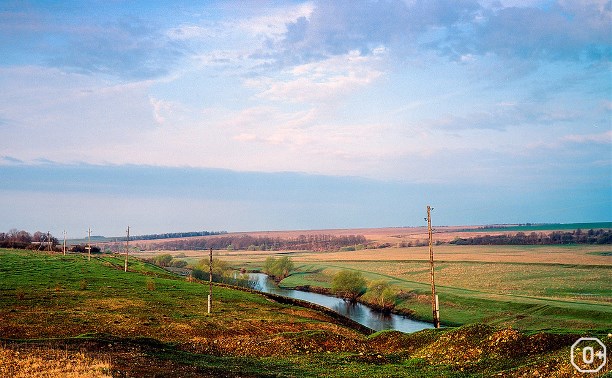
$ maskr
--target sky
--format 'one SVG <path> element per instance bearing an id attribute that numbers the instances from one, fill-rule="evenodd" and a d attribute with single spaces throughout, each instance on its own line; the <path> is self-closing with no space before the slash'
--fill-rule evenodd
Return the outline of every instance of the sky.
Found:
<path id="1" fill-rule="evenodd" d="M 612 220 L 612 3 L 605 0 L 555 0 L 219 1 L 116 1 L 1 1 L 0 8 L 0 232 L 15 228 L 81 237 L 91 228 L 94 235 L 119 236 L 129 224 L 133 234 L 205 230 L 239 231 L 375 227 L 424 226 L 427 205 L 433 206 L 433 225 L 472 225 L 502 223 L 564 223 Z"/>

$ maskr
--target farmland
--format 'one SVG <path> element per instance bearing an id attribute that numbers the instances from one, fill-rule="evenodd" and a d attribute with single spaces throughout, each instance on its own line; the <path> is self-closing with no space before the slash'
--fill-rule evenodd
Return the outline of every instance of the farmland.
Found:
<path id="1" fill-rule="evenodd" d="M 536 370 L 567 377 L 573 370 L 567 359 L 568 348 L 577 335 L 543 333 L 525 334 L 510 328 L 499 328 L 476 324 L 455 329 L 426 330 L 411 335 L 394 332 L 383 332 L 368 336 L 339 324 L 332 318 L 320 312 L 278 303 L 256 294 L 215 286 L 213 314 L 206 314 L 207 286 L 176 277 L 154 266 L 131 259 L 129 272 L 123 273 L 121 257 L 99 256 L 89 261 L 82 255 L 61 255 L 26 251 L 0 250 L 0 317 L 2 375 L 27 376 L 63 361 L 61 365 L 87 376 L 150 376 L 154 375 L 191 376 L 374 376 L 464 376 L 500 373 L 508 377 Z M 67 374 L 66 370 L 54 370 L 60 374 Z M 27 367 L 23 361 L 32 361 Z"/>
<path id="2" fill-rule="evenodd" d="M 440 228 L 434 239 L 443 243 L 434 247 L 436 263 L 436 283 L 441 302 L 442 321 L 449 326 L 482 322 L 532 331 L 543 330 L 607 330 L 611 328 L 612 308 L 612 248 L 608 245 L 573 244 L 565 245 L 455 245 L 446 243 L 459 237 L 464 238 L 487 234 L 491 236 L 491 229 L 469 231 L 459 227 Z M 397 302 L 396 310 L 422 320 L 429 320 L 431 316 L 429 297 L 429 252 L 427 246 L 409 247 L 396 247 L 407 244 L 418 245 L 428 236 L 423 228 L 390 228 L 386 229 L 327 230 L 335 235 L 363 234 L 372 245 L 389 245 L 385 248 L 325 251 L 215 251 L 216 256 L 238 268 L 258 270 L 267 256 L 274 255 L 290 256 L 296 265 L 296 271 L 279 284 L 284 287 L 330 287 L 332 276 L 342 269 L 360 270 L 369 281 L 383 280 L 389 282 L 404 297 Z M 193 264 L 204 255 L 205 251 L 182 251 Z M 277 237 L 298 237 L 304 231 L 290 233 L 265 233 Z M 504 230 L 494 229 L 500 236 Z M 148 255 L 158 252 L 142 252 Z"/>
<path id="3" fill-rule="evenodd" d="M 36 366 L 64 366 L 67 370 L 52 370 L 61 376 L 77 370 L 81 376 L 316 376 L 415 376 L 519 376 L 537 371 L 545 376 L 571 376 L 574 370 L 568 359 L 570 345 L 581 335 L 598 336 L 610 347 L 612 309 L 611 250 L 609 245 L 503 246 L 470 246 L 445 244 L 435 245 L 436 281 L 441 304 L 441 318 L 445 328 L 408 334 L 387 331 L 369 335 L 343 324 L 325 312 L 277 302 L 265 296 L 218 285 L 213 286 L 213 314 L 207 314 L 206 298 L 209 287 L 174 275 L 141 259 L 162 253 L 180 256 L 191 264 L 208 255 L 208 251 L 151 251 L 134 253 L 127 273 L 123 271 L 123 256 L 96 254 L 90 261 L 83 255 L 0 249 L 0 375 L 28 376 L 36 373 Z M 428 247 L 398 247 L 408 241 L 423 240 L 423 229 L 393 229 L 334 230 L 340 235 L 362 235 L 374 245 L 390 245 L 382 248 L 324 251 L 274 251 L 214 250 L 214 256 L 236 268 L 259 270 L 268 256 L 289 256 L 295 264 L 294 272 L 280 283 L 286 287 L 307 286 L 329 288 L 333 275 L 340 270 L 360 271 L 368 281 L 386 281 L 399 294 L 395 310 L 423 320 L 430 320 Z M 472 236 L 474 232 L 450 228 L 437 235 L 439 241 Z M 305 231 L 297 231 L 288 235 L 298 237 Z"/>

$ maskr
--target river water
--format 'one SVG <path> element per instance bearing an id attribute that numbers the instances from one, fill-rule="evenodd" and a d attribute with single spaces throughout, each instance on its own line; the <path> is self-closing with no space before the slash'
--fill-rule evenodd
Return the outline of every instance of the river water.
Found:
<path id="1" fill-rule="evenodd" d="M 413 320 L 403 316 L 394 314 L 383 314 L 368 307 L 360 303 L 351 303 L 339 298 L 316 293 L 284 289 L 278 287 L 273 280 L 269 279 L 267 275 L 262 273 L 252 273 L 249 278 L 257 281 L 257 285 L 256 290 L 292 298 L 303 300 L 323 306 L 333 310 L 357 322 L 377 331 L 381 330 L 392 329 L 408 333 L 434 327 L 429 323 Z"/>

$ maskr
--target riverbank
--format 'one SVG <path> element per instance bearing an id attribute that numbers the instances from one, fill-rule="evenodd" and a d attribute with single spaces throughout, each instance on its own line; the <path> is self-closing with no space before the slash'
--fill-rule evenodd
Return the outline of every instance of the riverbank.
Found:
<path id="1" fill-rule="evenodd" d="M 372 300 L 368 300 L 362 295 L 357 298 L 356 302 L 364 305 L 381 314 L 393 314 L 405 317 L 420 322 L 429 322 L 432 320 L 420 317 L 412 310 L 407 308 L 395 308 L 383 307 Z M 320 286 L 300 285 L 293 287 L 288 287 L 279 285 L 279 287 L 290 290 L 295 290 L 320 294 L 324 295 L 337 297 L 330 288 L 322 287 Z M 458 326 L 461 324 L 449 324 L 441 323 L 442 326 L 452 325 L 453 326 Z"/>
<path id="2" fill-rule="evenodd" d="M 286 297 L 294 298 L 321 305 L 345 317 L 347 317 L 367 327 L 378 331 L 383 330 L 395 330 L 410 333 L 433 327 L 430 323 L 423 322 L 395 314 L 383 313 L 377 311 L 359 302 L 351 302 L 335 296 L 312 292 L 303 291 L 291 289 L 284 289 L 280 287 L 266 275 L 262 273 L 250 273 L 257 283 L 257 289 L 264 292 L 276 294 Z"/>

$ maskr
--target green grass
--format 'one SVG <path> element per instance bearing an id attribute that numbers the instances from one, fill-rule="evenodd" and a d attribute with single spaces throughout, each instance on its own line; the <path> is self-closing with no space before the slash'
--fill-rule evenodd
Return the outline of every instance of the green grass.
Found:
<path id="1" fill-rule="evenodd" d="M 612 256 L 612 251 L 603 251 L 601 252 L 589 252 L 588 254 L 592 255 L 601 256 Z"/>
<path id="2" fill-rule="evenodd" d="M 509 325 L 526 330 L 587 330 L 598 329 L 604 331 L 612 329 L 612 279 L 612 267 L 552 264 L 495 263 L 472 262 L 444 262 L 436 264 L 436 285 L 441 305 L 441 319 L 447 324 L 455 325 L 478 323 L 487 323 L 505 326 Z M 384 280 L 393 285 L 396 290 L 409 294 L 406 299 L 399 300 L 396 307 L 426 321 L 431 318 L 429 268 L 427 263 L 419 261 L 408 261 L 390 262 L 386 261 L 346 262 L 332 261 L 297 265 L 301 271 L 286 278 L 281 284 L 286 287 L 305 286 L 319 286 L 328 288 L 334 273 L 342 269 L 360 270 L 368 281 Z"/>
<path id="3" fill-rule="evenodd" d="M 299 265 L 296 267 L 298 271 L 293 273 L 288 277 L 282 280 L 279 284 L 281 287 L 290 289 L 302 286 L 313 286 L 327 288 L 327 289 L 331 288 L 331 279 L 336 270 L 332 269 L 324 269 L 312 264 L 308 264 L 304 265 Z"/>
<path id="4" fill-rule="evenodd" d="M 213 314 L 207 314 L 206 301 L 209 286 L 186 281 L 152 265 L 130 258 L 129 272 L 123 272 L 123 256 L 94 256 L 89 262 L 87 256 L 51 254 L 0 249 L 0 338 L 6 348 L 19 344 L 54 343 L 61 349 L 70 347 L 95 354 L 104 346 L 111 362 L 127 375 L 154 375 L 152 368 L 161 376 L 177 375 L 181 368 L 197 369 L 203 376 L 330 377 L 441 377 L 487 376 L 510 371 L 528 372 L 534 369 L 572 369 L 565 357 L 576 335 L 559 339 L 552 335 L 544 335 L 552 340 L 546 347 L 512 359 L 506 357 L 503 348 L 497 351 L 486 345 L 500 336 L 496 328 L 477 325 L 454 329 L 428 330 L 412 334 L 381 332 L 369 337 L 333 323 L 321 313 L 270 301 L 264 296 L 217 286 L 213 290 Z M 480 316 L 484 311 L 517 313 L 523 311 L 558 320 L 564 317 L 571 321 L 582 315 L 582 307 L 567 308 L 561 313 L 556 312 L 556 307 L 529 302 L 505 301 L 483 298 L 473 299 L 464 295 L 467 289 L 440 286 L 440 292 L 459 305 L 457 317 Z M 346 266 L 317 264 L 303 265 L 311 271 L 310 278 L 321 281 L 330 273 Z M 395 276 L 396 284 L 406 284 L 426 293 L 427 285 Z M 520 336 L 521 343 L 528 344 L 540 336 Z M 367 278 L 383 277 L 381 273 L 366 271 Z M 443 307 L 442 313 L 451 316 L 451 305 Z M 350 263 L 350 269 L 365 268 L 356 263 Z M 417 303 L 428 312 L 428 303 Z M 137 360 L 126 359 L 125 355 L 138 356 Z M 463 355 L 464 350 L 477 356 Z M 606 335 L 600 329 L 595 335 Z M 295 280 L 305 280 L 305 274 Z"/>
<path id="5" fill-rule="evenodd" d="M 131 259 L 128 273 L 123 271 L 123 257 L 93 257 L 89 262 L 86 256 L 74 255 L 50 255 L 19 251 L 0 251 L 0 314 L 7 313 L 21 329 L 9 330 L 0 326 L 0 330 L 6 330 L 5 336 L 19 337 L 35 334 L 41 337 L 62 336 L 76 336 L 85 332 L 118 333 L 131 336 L 139 335 L 170 340 L 178 330 L 182 330 L 194 338 L 203 337 L 210 331 L 231 328 L 235 322 L 245 322 L 240 326 L 247 327 L 253 323 L 253 317 L 271 327 L 287 328 L 295 321 L 317 324 L 321 322 L 308 318 L 300 319 L 282 311 L 288 306 L 271 303 L 261 296 L 215 286 L 213 290 L 213 309 L 216 314 L 232 313 L 232 318 L 216 318 L 207 314 L 208 285 L 194 284 L 170 275 L 165 271 L 154 266 Z M 155 283 L 152 291 L 150 281 Z M 10 311 L 19 308 L 19 313 Z"/>

